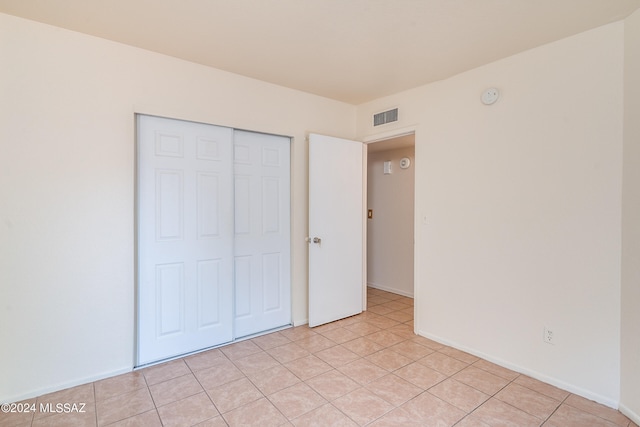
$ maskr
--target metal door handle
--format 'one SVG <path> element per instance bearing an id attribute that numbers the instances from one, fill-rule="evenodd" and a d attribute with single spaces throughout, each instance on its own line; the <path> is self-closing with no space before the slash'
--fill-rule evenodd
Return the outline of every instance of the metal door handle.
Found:
<path id="1" fill-rule="evenodd" d="M 320 244 L 321 242 L 321 238 L 317 237 L 314 237 L 313 239 L 313 243 Z"/>

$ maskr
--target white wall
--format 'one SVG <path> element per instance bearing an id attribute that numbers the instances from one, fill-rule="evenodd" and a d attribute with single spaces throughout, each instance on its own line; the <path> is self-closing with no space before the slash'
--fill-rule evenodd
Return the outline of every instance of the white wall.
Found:
<path id="1" fill-rule="evenodd" d="M 32 396 L 132 369 L 134 361 L 135 304 L 134 237 L 135 196 L 134 113 L 144 113 L 292 136 L 292 246 L 293 320 L 300 324 L 307 319 L 307 246 L 304 240 L 307 228 L 307 132 L 316 132 L 348 138 L 355 137 L 355 110 L 352 106 L 100 39 L 0 14 L 0 269 L 0 403 Z"/>
<path id="2" fill-rule="evenodd" d="M 620 399 L 620 300 L 623 80 L 623 23 L 619 22 L 552 43 L 429 85 L 358 106 L 358 133 L 361 138 L 373 133 L 369 122 L 373 113 L 398 106 L 401 119 L 395 127 L 416 129 L 416 217 L 427 216 L 427 225 L 416 220 L 416 329 L 420 334 L 445 342 L 614 407 Z M 503 95 L 493 107 L 480 104 L 480 92 L 495 85 Z M 556 344 L 550 345 L 543 342 L 543 326 L 554 330 Z"/>
<path id="3" fill-rule="evenodd" d="M 640 425 L 640 261 L 640 119 L 640 46 L 640 10 L 625 20 L 625 57 L 624 82 L 625 88 L 624 111 L 624 149 L 622 211 L 622 268 L 621 359 L 621 410 Z"/>
<path id="4" fill-rule="evenodd" d="M 373 218 L 367 220 L 367 282 L 369 286 L 407 296 L 413 297 L 414 283 L 414 258 L 413 247 L 414 225 L 414 147 L 405 148 L 369 153 L 367 171 L 367 208 L 373 210 Z M 402 157 L 409 157 L 413 163 L 406 169 L 400 169 L 399 162 Z M 385 175 L 383 171 L 384 161 L 391 161 L 393 173 Z"/>

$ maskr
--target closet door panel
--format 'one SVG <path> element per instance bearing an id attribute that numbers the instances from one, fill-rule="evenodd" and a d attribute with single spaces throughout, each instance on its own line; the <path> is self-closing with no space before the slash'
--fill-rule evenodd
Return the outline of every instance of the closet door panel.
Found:
<path id="1" fill-rule="evenodd" d="M 291 319 L 290 248 L 290 138 L 240 131 L 234 132 L 235 212 L 235 260 L 242 259 L 244 264 L 242 279 L 236 276 L 236 308 L 250 306 L 250 310 L 236 311 L 235 320 L 236 336 L 241 337 L 290 324 Z"/>
<path id="2" fill-rule="evenodd" d="M 140 115 L 138 119 L 138 207 L 137 226 L 138 266 L 138 366 L 231 341 L 233 337 L 233 192 L 232 129 L 190 122 Z"/>

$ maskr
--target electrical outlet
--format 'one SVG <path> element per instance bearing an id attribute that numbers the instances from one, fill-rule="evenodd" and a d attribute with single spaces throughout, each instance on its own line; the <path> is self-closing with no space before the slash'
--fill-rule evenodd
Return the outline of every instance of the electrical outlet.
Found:
<path id="1" fill-rule="evenodd" d="M 554 332 L 550 329 L 545 326 L 543 332 L 543 341 L 546 343 L 551 344 L 555 344 L 554 336 Z"/>

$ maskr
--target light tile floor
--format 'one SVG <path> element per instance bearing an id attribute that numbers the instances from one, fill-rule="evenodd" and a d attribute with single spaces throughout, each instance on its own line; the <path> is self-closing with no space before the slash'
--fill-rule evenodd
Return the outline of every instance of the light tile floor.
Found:
<path id="1" fill-rule="evenodd" d="M 115 377 L 61 391 L 29 400 L 28 404 L 86 403 L 83 413 L 50 413 L 0 414 L 0 426 L 244 426 L 454 426 L 459 427 L 514 426 L 582 427 L 586 426 L 621 427 L 637 426 L 619 412 L 452 348 L 413 334 L 413 299 L 370 288 L 368 295 L 369 310 L 365 313 L 315 328 L 303 326 L 283 330 Z"/>

